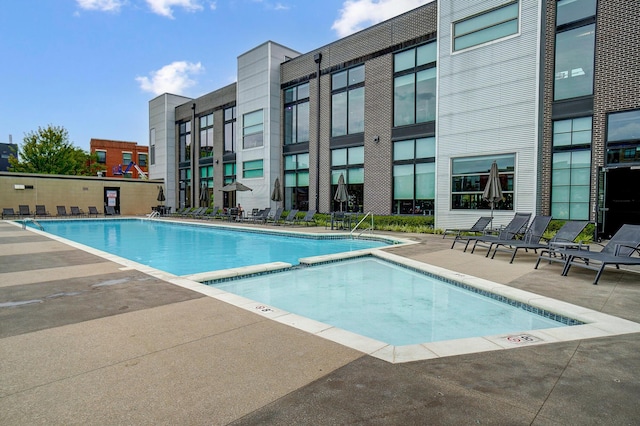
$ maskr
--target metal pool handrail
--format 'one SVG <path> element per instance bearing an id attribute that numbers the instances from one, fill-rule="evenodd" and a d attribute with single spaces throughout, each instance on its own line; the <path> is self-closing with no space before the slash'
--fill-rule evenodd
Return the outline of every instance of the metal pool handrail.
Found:
<path id="1" fill-rule="evenodd" d="M 350 237 L 353 238 L 353 234 L 358 227 L 364 222 L 367 217 L 371 216 L 371 225 L 370 227 L 363 230 L 356 236 L 359 237 L 365 232 L 369 231 L 373 233 L 374 227 L 374 220 L 372 212 L 368 212 L 353 228 L 350 232 Z"/>

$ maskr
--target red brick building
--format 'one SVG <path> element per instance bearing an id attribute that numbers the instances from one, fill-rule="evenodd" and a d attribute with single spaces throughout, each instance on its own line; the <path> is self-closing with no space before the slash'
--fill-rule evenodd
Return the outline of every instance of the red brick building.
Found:
<path id="1" fill-rule="evenodd" d="M 106 167 L 104 176 L 109 177 L 123 177 L 137 179 L 144 179 L 148 178 L 148 146 L 141 146 L 134 142 L 119 141 L 98 139 L 92 138 L 90 142 L 90 151 L 98 156 L 98 162 Z"/>

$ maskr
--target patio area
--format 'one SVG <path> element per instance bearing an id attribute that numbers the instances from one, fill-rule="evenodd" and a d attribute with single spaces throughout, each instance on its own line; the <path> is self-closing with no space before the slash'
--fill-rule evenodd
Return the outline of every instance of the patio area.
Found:
<path id="1" fill-rule="evenodd" d="M 636 424 L 640 418 L 640 333 L 515 348 L 398 364 L 392 364 L 315 336 L 133 269 L 0 221 L 0 360 L 0 424 L 229 424 L 246 425 L 269 424 L 527 424 Z M 573 268 L 568 277 L 560 277 L 561 266 L 544 264 L 534 271 L 536 255 L 523 253 L 511 265 L 505 253 L 488 260 L 483 253 L 462 253 L 462 245 L 451 250 L 451 240 L 437 235 L 400 234 L 420 244 L 388 248 L 391 253 L 542 295 L 640 323 L 640 273 L 607 269 L 597 286 L 591 285 L 595 272 Z M 304 232 L 333 232 L 319 227 L 303 227 Z"/>

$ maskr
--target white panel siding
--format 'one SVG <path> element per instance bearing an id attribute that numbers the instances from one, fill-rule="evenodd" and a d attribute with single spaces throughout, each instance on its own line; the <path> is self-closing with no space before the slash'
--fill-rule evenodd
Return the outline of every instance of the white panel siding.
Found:
<path id="1" fill-rule="evenodd" d="M 438 40 L 439 44 L 438 75 L 437 158 L 436 228 L 447 228 L 463 227 L 474 223 L 479 216 L 488 215 L 490 211 L 464 210 L 451 210 L 451 159 L 460 157 L 514 153 L 516 158 L 514 206 L 514 212 L 495 212 L 495 224 L 504 224 L 517 212 L 536 212 L 536 176 L 538 143 L 537 123 L 538 105 L 538 82 L 539 6 L 537 0 L 521 0 L 520 32 L 512 36 L 464 51 L 451 53 L 451 28 L 453 22 L 506 3 L 506 0 L 489 0 L 477 2 L 451 0 L 439 2 Z"/>

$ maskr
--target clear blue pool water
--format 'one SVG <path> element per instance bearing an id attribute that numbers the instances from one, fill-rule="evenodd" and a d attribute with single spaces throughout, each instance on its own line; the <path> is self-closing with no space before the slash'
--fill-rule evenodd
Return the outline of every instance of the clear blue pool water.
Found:
<path id="1" fill-rule="evenodd" d="M 365 257 L 311 267 L 212 284 L 217 288 L 262 303 L 396 346 L 492 335 L 566 326 L 566 324 L 493 299 L 377 258 Z"/>
<path id="2" fill-rule="evenodd" d="M 298 265 L 300 258 L 386 246 L 387 242 L 366 240 L 298 238 L 281 234 L 267 234 L 191 224 L 183 224 L 137 219 L 123 219 L 119 220 L 43 220 L 39 221 L 46 232 L 146 265 L 177 275 L 184 275 L 280 261 Z M 34 226 L 31 222 L 28 226 Z"/>

